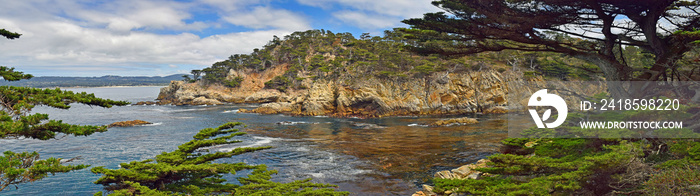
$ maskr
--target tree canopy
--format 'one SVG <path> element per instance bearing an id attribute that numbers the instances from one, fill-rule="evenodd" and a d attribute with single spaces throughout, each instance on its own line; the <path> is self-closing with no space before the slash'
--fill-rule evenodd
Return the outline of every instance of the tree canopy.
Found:
<path id="1" fill-rule="evenodd" d="M 218 145 L 236 143 L 241 141 L 231 139 L 244 133 L 235 128 L 243 124 L 238 122 L 228 122 L 216 128 L 208 128 L 200 130 L 191 141 L 181 145 L 175 151 L 162 153 L 156 156 L 155 160 L 134 161 L 130 163 L 122 163 L 119 169 L 107 169 L 103 167 L 91 168 L 93 173 L 104 175 L 94 183 L 103 185 L 115 195 L 177 195 L 181 194 L 192 195 L 230 194 L 235 195 L 347 195 L 347 192 L 338 192 L 328 187 L 337 187 L 333 185 L 310 183 L 310 179 L 294 181 L 289 183 L 281 183 L 270 181 L 271 176 L 277 172 L 268 170 L 265 165 L 249 165 L 241 162 L 237 163 L 214 163 L 217 160 L 241 154 L 269 148 L 271 147 L 245 147 L 237 148 L 227 152 L 208 153 L 207 147 Z M 253 170 L 249 176 L 238 178 L 239 184 L 225 183 L 224 174 L 234 174 L 243 170 Z"/>
<path id="2" fill-rule="evenodd" d="M 106 131 L 106 127 L 102 126 L 86 126 L 67 124 L 59 120 L 49 120 L 48 114 L 30 114 L 31 110 L 37 105 L 44 105 L 55 108 L 66 109 L 70 108 L 69 103 L 79 103 L 96 106 L 105 107 L 111 107 L 114 105 L 125 105 L 129 102 L 121 101 L 116 101 L 98 98 L 94 94 L 80 93 L 75 93 L 58 89 L 43 89 L 24 87 L 4 86 L 0 86 L 0 138 L 11 137 L 24 137 L 40 139 L 44 140 L 54 138 L 56 133 L 60 133 L 76 135 L 89 135 L 95 132 L 101 132 Z M 14 81 L 31 78 L 33 76 L 20 72 L 14 71 L 14 68 L 8 68 L 0 65 L 0 76 L 3 76 L 3 80 Z"/>
<path id="3" fill-rule="evenodd" d="M 411 28 L 401 30 L 407 33 L 407 37 L 417 41 L 409 47 L 420 53 L 450 56 L 472 54 L 487 51 L 515 50 L 530 51 L 545 51 L 565 54 L 588 61 L 598 66 L 609 81 L 630 80 L 664 80 L 669 78 L 668 73 L 678 68 L 677 61 L 699 44 L 700 36 L 700 10 L 698 1 L 675 0 L 622 0 L 618 1 L 602 0 L 579 1 L 575 0 L 439 0 L 432 3 L 446 12 L 428 13 L 423 17 L 404 20 Z M 632 65 L 622 55 L 621 47 L 632 46 L 638 47 L 654 55 L 654 63 L 647 67 Z"/>
<path id="4" fill-rule="evenodd" d="M 58 89 L 44 89 L 7 86 L 0 86 L 0 139 L 11 137 L 22 137 L 46 140 L 54 138 L 57 133 L 76 135 L 89 135 L 95 132 L 102 132 L 107 130 L 105 126 L 85 126 L 68 124 L 58 120 L 49 120 L 47 114 L 29 114 L 36 105 L 44 105 L 55 108 L 68 109 L 70 103 L 80 103 L 104 107 L 110 107 L 114 105 L 126 105 L 128 102 L 96 98 L 94 94 L 80 93 L 75 93 Z M 50 174 L 67 172 L 86 168 L 90 165 L 62 165 L 62 160 L 57 158 L 49 158 L 41 161 L 38 152 L 25 152 L 17 153 L 6 150 L 0 157 L 0 191 L 10 186 L 15 186 L 21 183 L 31 182 L 42 179 Z M 0 77 L 7 81 L 16 81 L 33 78 L 32 75 L 17 71 L 10 67 L 0 66 Z M 19 38 L 21 34 L 10 32 L 4 29 L 0 29 L 0 34 L 9 39 Z"/>

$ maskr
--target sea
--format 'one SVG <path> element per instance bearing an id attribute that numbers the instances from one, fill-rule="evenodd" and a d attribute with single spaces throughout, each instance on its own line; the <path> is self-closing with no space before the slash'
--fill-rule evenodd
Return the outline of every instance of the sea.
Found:
<path id="1" fill-rule="evenodd" d="M 273 148 L 218 160 L 218 162 L 244 162 L 250 164 L 264 164 L 280 173 L 273 175 L 272 181 L 285 182 L 313 178 L 312 182 L 336 184 L 338 190 L 349 191 L 353 195 L 409 195 L 421 189 L 421 184 L 430 184 L 434 173 L 468 164 L 498 152 L 499 142 L 507 137 L 507 117 L 503 115 L 486 115 L 474 114 L 464 115 L 478 119 L 478 124 L 435 127 L 425 125 L 438 120 L 465 116 L 436 116 L 422 117 L 408 116 L 366 119 L 354 118 L 335 118 L 324 116 L 311 116 L 265 115 L 237 112 L 241 109 L 254 109 L 256 104 L 236 104 L 189 106 L 155 105 L 132 105 L 107 108 L 77 104 L 72 104 L 70 109 L 60 109 L 38 106 L 31 112 L 49 114 L 50 118 L 73 124 L 88 125 L 104 125 L 119 121 L 142 120 L 154 123 L 149 125 L 130 127 L 112 127 L 106 132 L 83 136 L 60 135 L 50 140 L 39 140 L 26 138 L 12 139 L 0 139 L 0 151 L 35 151 L 40 153 L 41 158 L 55 157 L 65 159 L 77 158 L 68 164 L 86 164 L 114 169 L 119 168 L 120 163 L 150 159 L 163 152 L 175 150 L 177 146 L 190 140 L 201 129 L 218 126 L 227 122 L 241 122 L 245 124 L 240 130 L 249 134 L 234 138 L 243 142 L 211 147 L 210 151 L 226 151 L 240 147 L 269 146 Z M 0 195 L 90 195 L 103 190 L 103 185 L 93 184 L 101 175 L 90 173 L 90 168 L 66 173 L 58 173 L 37 181 L 8 187 Z M 132 102 L 153 101 L 157 96 L 161 87 L 157 86 L 133 87 L 63 88 L 70 91 L 94 93 L 98 97 Z M 225 176 L 231 183 L 237 183 L 236 178 L 250 173 L 243 172 Z"/>

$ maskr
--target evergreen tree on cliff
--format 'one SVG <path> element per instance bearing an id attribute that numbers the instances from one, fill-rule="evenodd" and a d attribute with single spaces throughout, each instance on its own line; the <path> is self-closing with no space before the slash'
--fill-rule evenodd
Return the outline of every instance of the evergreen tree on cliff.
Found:
<path id="1" fill-rule="evenodd" d="M 597 0 L 584 1 L 566 0 L 440 0 L 432 3 L 446 12 L 428 13 L 422 18 L 407 19 L 402 22 L 410 25 L 410 29 L 402 29 L 418 43 L 411 46 L 416 52 L 430 54 L 435 53 L 448 56 L 473 54 L 488 51 L 514 50 L 529 51 L 546 51 L 569 55 L 589 62 L 598 66 L 608 81 L 633 80 L 667 80 L 673 76 L 669 74 L 678 69 L 676 62 L 686 53 L 698 46 L 700 38 L 700 16 L 699 1 L 673 0 L 623 0 L 619 1 Z M 621 46 L 636 46 L 654 55 L 654 64 L 648 68 L 629 64 L 621 54 Z"/>
<path id="2" fill-rule="evenodd" d="M 43 105 L 56 108 L 68 109 L 71 102 L 103 107 L 110 107 L 114 105 L 125 105 L 129 102 L 118 101 L 96 98 L 93 94 L 79 93 L 57 89 L 43 89 L 7 86 L 0 86 L 0 138 L 18 138 L 22 137 L 46 140 L 54 138 L 57 133 L 80 136 L 89 135 L 96 132 L 103 132 L 107 130 L 105 126 L 84 126 L 68 124 L 58 120 L 49 120 L 48 114 L 29 114 L 36 105 Z M 67 172 L 88 167 L 87 165 L 71 165 L 67 166 L 61 165 L 61 159 L 51 158 L 39 161 L 39 154 L 35 152 L 27 152 L 17 153 L 6 151 L 0 157 L 0 191 L 11 185 L 28 182 L 32 182 L 44 178 L 49 173 Z M 32 78 L 32 75 L 16 71 L 12 68 L 0 66 L 0 76 L 7 81 L 15 81 Z M 0 34 L 9 39 L 18 39 L 21 34 L 11 32 L 0 28 Z"/>

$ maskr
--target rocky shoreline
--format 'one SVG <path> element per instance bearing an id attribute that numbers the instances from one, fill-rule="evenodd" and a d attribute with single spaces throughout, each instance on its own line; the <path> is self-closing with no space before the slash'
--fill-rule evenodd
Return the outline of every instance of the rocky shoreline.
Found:
<path id="1" fill-rule="evenodd" d="M 156 102 L 145 102 L 136 104 L 209 105 L 214 105 L 230 103 L 259 103 L 259 107 L 245 112 L 265 114 L 284 114 L 302 116 L 358 117 L 365 118 L 395 116 L 458 115 L 476 113 L 505 113 L 515 111 L 523 111 L 530 95 L 537 90 L 527 86 L 527 83 L 538 82 L 545 83 L 541 78 L 526 78 L 520 73 L 508 71 L 502 72 L 491 70 L 462 73 L 435 73 L 425 77 L 402 80 L 385 79 L 374 77 L 350 80 L 329 80 L 321 79 L 315 80 L 305 79 L 304 84 L 309 88 L 282 91 L 275 89 L 267 89 L 263 83 L 276 75 L 274 71 L 280 72 L 284 70 L 271 69 L 259 73 L 242 71 L 229 73 L 229 77 L 243 77 L 240 87 L 228 88 L 219 84 L 187 83 L 180 81 L 172 81 L 169 86 L 162 88 Z M 569 91 L 578 92 L 582 89 L 595 91 L 601 89 L 587 89 L 583 87 L 567 87 Z M 519 99 L 508 105 L 508 94 Z"/>
<path id="2" fill-rule="evenodd" d="M 487 159 L 481 159 L 475 163 L 471 164 L 464 165 L 455 169 L 449 170 L 445 170 L 437 172 L 434 176 L 435 178 L 450 179 L 479 179 L 483 176 L 489 175 L 488 173 L 484 173 L 476 170 L 475 169 L 488 167 L 486 163 L 491 162 Z M 423 190 L 418 191 L 411 196 L 430 196 L 447 195 L 451 196 L 464 195 L 468 194 L 463 194 L 455 193 L 456 190 L 448 190 L 443 193 L 445 194 L 438 194 L 433 192 L 434 188 L 433 186 L 423 184 L 425 185 L 422 186 Z"/>
<path id="3" fill-rule="evenodd" d="M 228 103 L 260 103 L 260 106 L 246 112 L 265 114 L 284 114 L 304 116 L 359 117 L 413 116 L 434 115 L 456 115 L 480 112 L 485 113 L 504 113 L 510 110 L 506 107 L 507 101 L 508 85 L 517 85 L 525 80 L 515 74 L 509 72 L 503 73 L 491 70 L 466 73 L 436 73 L 426 77 L 400 81 L 370 77 L 366 79 L 359 79 L 352 83 L 341 81 L 320 80 L 308 81 L 308 89 L 291 89 L 284 92 L 274 89 L 265 89 L 262 83 L 273 75 L 265 73 L 259 74 L 230 73 L 231 76 L 240 76 L 244 78 L 242 86 L 235 88 L 227 88 L 220 85 L 206 85 L 199 83 L 187 83 L 180 81 L 172 81 L 169 86 L 162 88 L 158 97 L 158 102 L 145 102 L 136 104 L 209 105 L 214 105 Z"/>

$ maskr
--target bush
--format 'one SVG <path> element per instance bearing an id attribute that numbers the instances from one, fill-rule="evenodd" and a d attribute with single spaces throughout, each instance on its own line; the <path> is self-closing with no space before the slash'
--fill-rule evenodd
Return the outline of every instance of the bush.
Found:
<path id="1" fill-rule="evenodd" d="M 287 77 L 283 76 L 276 76 L 271 80 L 264 83 L 265 84 L 265 88 L 274 89 L 276 89 L 283 92 L 287 90 L 292 84 L 292 83 Z"/>
<path id="2" fill-rule="evenodd" d="M 224 81 L 224 85 L 231 88 L 235 88 L 240 86 L 242 81 L 245 80 L 242 77 L 238 76 L 230 80 L 226 80 Z"/>
<path id="3" fill-rule="evenodd" d="M 676 168 L 662 171 L 656 174 L 652 175 L 648 181 L 644 183 L 645 187 L 645 192 L 650 195 L 700 195 L 700 188 L 690 186 L 696 186 L 700 184 L 700 169 L 697 165 L 693 166 L 688 165 L 683 168 Z"/>

